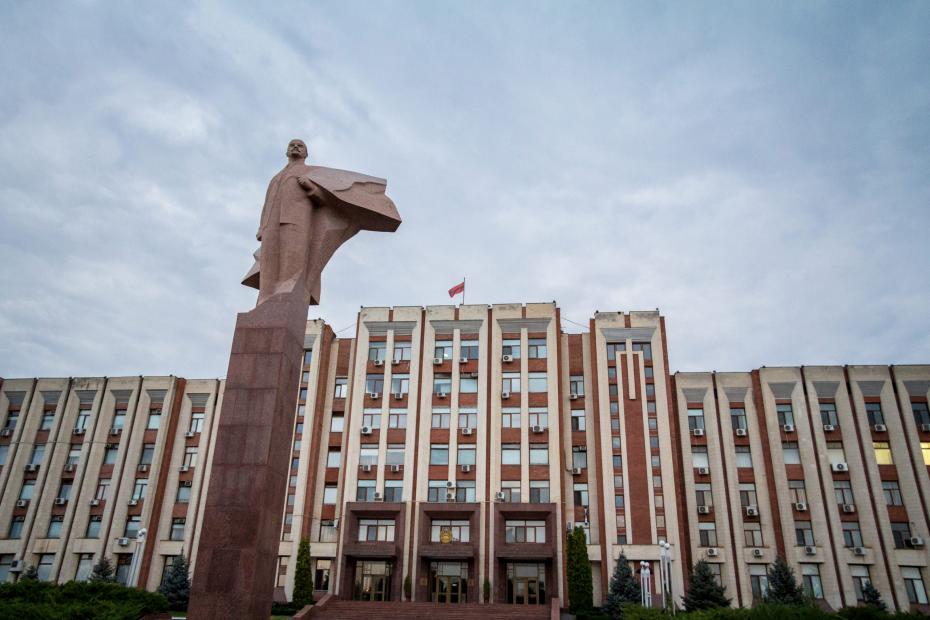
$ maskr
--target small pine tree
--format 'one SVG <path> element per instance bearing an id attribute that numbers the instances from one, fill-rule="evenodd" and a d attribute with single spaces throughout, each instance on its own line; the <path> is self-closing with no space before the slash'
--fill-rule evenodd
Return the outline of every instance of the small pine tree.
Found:
<path id="1" fill-rule="evenodd" d="M 576 527 L 568 537 L 567 548 L 567 572 L 570 609 L 571 613 L 584 612 L 593 609 L 593 586 L 591 565 L 587 552 L 587 545 L 584 530 L 580 527 Z"/>
<path id="2" fill-rule="evenodd" d="M 110 583 L 115 582 L 115 571 L 109 559 L 103 556 L 98 563 L 94 565 L 89 581 L 94 582 L 105 582 Z"/>
<path id="3" fill-rule="evenodd" d="M 302 538 L 299 544 L 295 572 L 295 578 L 292 602 L 295 607 L 302 608 L 313 603 L 313 578 L 311 568 L 311 563 L 309 542 L 307 538 Z"/>
<path id="4" fill-rule="evenodd" d="M 886 611 L 886 603 L 882 600 L 880 592 L 873 586 L 871 582 L 867 582 L 862 589 L 863 602 L 864 604 L 875 608 L 882 611 Z"/>
<path id="5" fill-rule="evenodd" d="M 189 572 L 189 565 L 186 559 L 183 555 L 178 555 L 174 559 L 170 567 L 166 572 L 163 582 L 158 589 L 158 592 L 164 596 L 168 601 L 171 609 L 181 611 L 186 610 L 190 596 L 191 584 Z"/>
<path id="6" fill-rule="evenodd" d="M 492 589 L 490 580 L 486 577 L 483 584 L 483 588 L 484 602 L 489 603 L 491 599 Z"/>
<path id="7" fill-rule="evenodd" d="M 412 594 L 412 582 L 410 574 L 407 574 L 404 579 L 403 584 L 404 595 L 408 601 L 411 600 Z"/>
<path id="8" fill-rule="evenodd" d="M 802 586 L 797 582 L 792 567 L 781 557 L 777 557 L 767 572 L 768 586 L 766 601 L 770 603 L 789 605 L 803 605 L 807 601 Z"/>
<path id="9" fill-rule="evenodd" d="M 725 596 L 725 587 L 718 583 L 716 577 L 711 571 L 708 564 L 705 560 L 699 560 L 694 566 L 691 573 L 688 591 L 684 599 L 684 604 L 687 611 L 692 611 L 720 607 L 726 607 L 730 605 L 730 599 Z"/>
<path id="10" fill-rule="evenodd" d="M 38 571 L 36 565 L 31 565 L 20 575 L 20 580 L 38 580 Z"/>
<path id="11" fill-rule="evenodd" d="M 631 603 L 636 604 L 641 604 L 641 589 L 625 555 L 621 552 L 611 578 L 606 602 L 602 608 L 602 612 L 612 618 L 622 618 L 622 605 Z"/>

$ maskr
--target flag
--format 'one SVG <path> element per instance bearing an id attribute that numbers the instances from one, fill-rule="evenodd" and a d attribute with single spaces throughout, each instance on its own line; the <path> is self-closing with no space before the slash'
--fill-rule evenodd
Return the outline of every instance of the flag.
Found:
<path id="1" fill-rule="evenodd" d="M 465 289 L 465 284 L 464 279 L 462 282 L 456 285 L 449 289 L 448 293 L 449 293 L 450 298 L 460 293 L 464 293 Z"/>

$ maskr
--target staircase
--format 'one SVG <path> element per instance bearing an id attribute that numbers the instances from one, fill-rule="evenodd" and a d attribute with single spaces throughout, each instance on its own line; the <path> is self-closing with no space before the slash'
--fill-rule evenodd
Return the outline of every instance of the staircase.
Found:
<path id="1" fill-rule="evenodd" d="M 311 608 L 310 618 L 326 620 L 332 619 L 397 620 L 417 620 L 428 618 L 447 620 L 497 619 L 506 620 L 550 620 L 550 605 L 527 606 L 523 605 L 466 603 L 460 604 L 441 604 L 422 602 L 371 602 L 330 599 Z"/>

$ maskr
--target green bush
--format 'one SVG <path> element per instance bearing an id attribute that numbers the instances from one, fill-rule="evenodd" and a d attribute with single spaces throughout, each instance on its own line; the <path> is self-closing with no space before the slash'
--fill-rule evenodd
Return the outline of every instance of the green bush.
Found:
<path id="1" fill-rule="evenodd" d="M 22 581 L 0 585 L 0 620 L 136 620 L 147 614 L 168 611 L 168 602 L 162 595 L 111 583 L 71 582 L 61 585 L 34 580 Z"/>

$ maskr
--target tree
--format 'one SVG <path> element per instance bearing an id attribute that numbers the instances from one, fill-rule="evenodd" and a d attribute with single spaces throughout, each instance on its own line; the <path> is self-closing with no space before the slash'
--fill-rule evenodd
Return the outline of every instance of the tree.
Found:
<path id="1" fill-rule="evenodd" d="M 768 569 L 767 573 L 768 587 L 765 599 L 770 603 L 790 605 L 803 605 L 807 601 L 802 587 L 796 580 L 793 570 L 783 558 L 779 556 Z"/>
<path id="2" fill-rule="evenodd" d="M 189 565 L 183 554 L 175 557 L 171 565 L 166 572 L 163 582 L 158 589 L 158 592 L 164 596 L 168 601 L 172 610 L 186 610 L 190 596 L 191 584 L 189 572 Z"/>
<path id="3" fill-rule="evenodd" d="M 882 611 L 886 611 L 886 603 L 882 600 L 880 592 L 873 586 L 871 582 L 867 582 L 862 588 L 863 603 Z"/>
<path id="4" fill-rule="evenodd" d="M 684 599 L 684 604 L 687 611 L 692 611 L 720 607 L 726 607 L 730 605 L 730 599 L 725 596 L 725 587 L 718 583 L 715 575 L 711 572 L 709 564 L 704 560 L 700 560 L 692 567 L 688 591 Z"/>
<path id="5" fill-rule="evenodd" d="M 584 531 L 581 527 L 576 527 L 568 537 L 567 548 L 567 571 L 570 611 L 574 613 L 588 611 L 593 609 L 593 587 L 591 563 L 588 557 L 586 538 Z"/>
<path id="6" fill-rule="evenodd" d="M 603 613 L 614 618 L 622 617 L 622 605 L 630 603 L 641 604 L 641 592 L 640 585 L 633 572 L 625 555 L 621 552 L 611 578 L 606 602 L 602 608 Z"/>
<path id="7" fill-rule="evenodd" d="M 103 556 L 97 564 L 94 565 L 89 581 L 94 582 L 106 582 L 110 583 L 115 582 L 115 571 L 109 559 Z"/>
<path id="8" fill-rule="evenodd" d="M 295 578 L 292 602 L 294 606 L 302 608 L 313 603 L 313 577 L 311 569 L 311 565 L 309 541 L 307 538 L 302 538 L 299 544 L 295 572 Z"/>
<path id="9" fill-rule="evenodd" d="M 412 594 L 412 582 L 410 574 L 407 574 L 404 579 L 403 584 L 404 595 L 408 601 L 411 600 Z"/>
<path id="10" fill-rule="evenodd" d="M 483 584 L 483 588 L 484 602 L 489 603 L 491 599 L 491 583 L 487 577 L 486 577 Z"/>
<path id="11" fill-rule="evenodd" d="M 20 580 L 38 580 L 38 571 L 36 565 L 31 565 L 20 575 Z"/>

